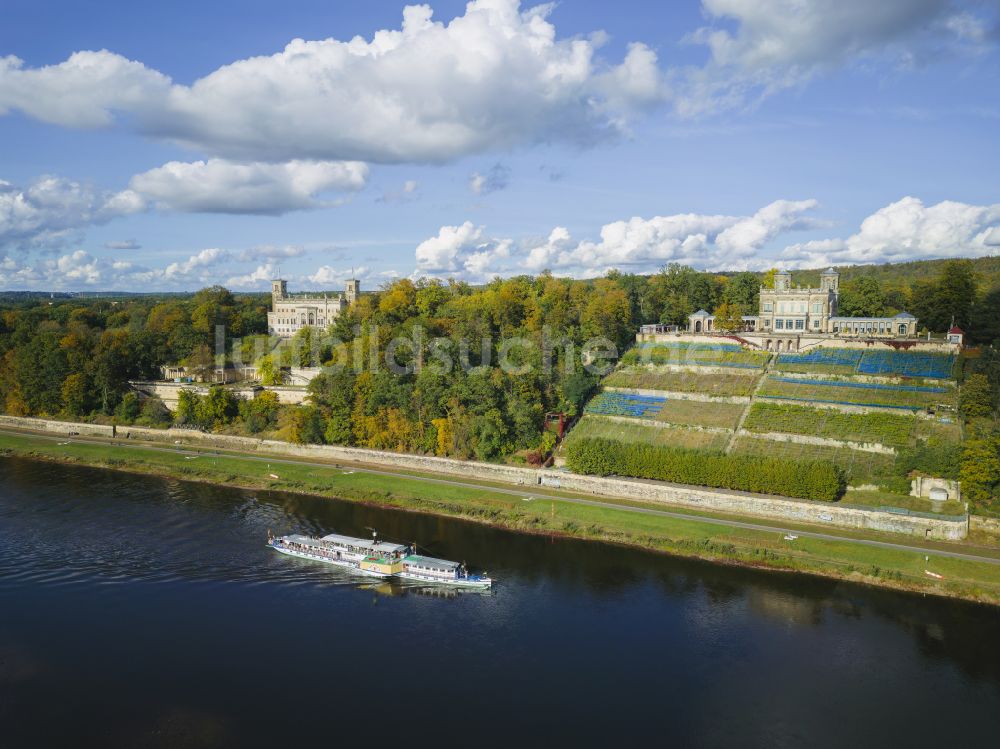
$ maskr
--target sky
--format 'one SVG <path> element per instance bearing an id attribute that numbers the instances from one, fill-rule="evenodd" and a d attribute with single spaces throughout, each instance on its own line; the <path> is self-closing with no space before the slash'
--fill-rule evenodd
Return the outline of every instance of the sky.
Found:
<path id="1" fill-rule="evenodd" d="M 339 289 L 353 273 L 370 290 L 404 276 L 480 281 L 538 271 L 579 278 L 620 270 L 646 274 L 674 261 L 707 270 L 759 270 L 998 254 L 1000 240 L 1000 0 L 673 0 L 669 3 L 567 0 L 543 5 L 497 0 L 410 5 L 382 0 L 251 0 L 143 3 L 108 0 L 4 0 L 0 8 L 0 289 L 182 291 L 219 283 L 238 291 L 266 290 L 279 274 L 295 290 Z"/>

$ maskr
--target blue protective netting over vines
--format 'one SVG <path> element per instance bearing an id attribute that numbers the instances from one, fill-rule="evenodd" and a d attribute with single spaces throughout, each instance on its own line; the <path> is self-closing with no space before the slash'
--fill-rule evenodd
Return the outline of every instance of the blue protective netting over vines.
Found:
<path id="1" fill-rule="evenodd" d="M 606 415 L 616 415 L 643 418 L 653 418 L 662 408 L 667 401 L 665 397 L 635 395 L 622 393 L 604 391 L 593 398 L 585 409 L 587 413 Z"/>
<path id="2" fill-rule="evenodd" d="M 953 354 L 888 350 L 872 350 L 821 348 L 809 352 L 781 354 L 778 359 L 778 367 L 782 364 L 815 365 L 836 365 L 851 368 L 859 373 L 864 374 L 943 379 L 951 378 L 955 359 Z"/>
<path id="3" fill-rule="evenodd" d="M 922 377 L 943 379 L 951 377 L 955 360 L 954 355 L 949 354 L 880 350 L 878 351 L 866 351 L 858 367 L 859 372 L 865 374 L 885 374 L 912 377 Z"/>

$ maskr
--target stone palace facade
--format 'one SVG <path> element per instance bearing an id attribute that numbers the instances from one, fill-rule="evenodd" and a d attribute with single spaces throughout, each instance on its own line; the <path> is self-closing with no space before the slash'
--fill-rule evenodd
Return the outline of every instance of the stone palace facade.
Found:
<path id="1" fill-rule="evenodd" d="M 839 274 L 832 268 L 822 272 L 819 288 L 792 286 L 790 272 L 780 271 L 775 274 L 774 289 L 761 287 L 758 316 L 743 316 L 743 332 L 755 334 L 755 337 L 772 336 L 779 338 L 790 336 L 833 336 L 875 338 L 899 338 L 916 337 L 918 319 L 905 311 L 891 317 L 858 318 L 838 316 L 839 286 Z M 715 317 L 703 309 L 689 316 L 688 333 L 720 333 L 715 327 Z"/>
<path id="2" fill-rule="evenodd" d="M 272 280 L 272 310 L 267 314 L 268 334 L 284 338 L 291 337 L 298 331 L 305 327 L 327 327 L 358 298 L 360 291 L 360 282 L 356 279 L 347 280 L 344 293 L 332 295 L 289 295 L 287 291 L 287 282 L 282 279 Z"/>

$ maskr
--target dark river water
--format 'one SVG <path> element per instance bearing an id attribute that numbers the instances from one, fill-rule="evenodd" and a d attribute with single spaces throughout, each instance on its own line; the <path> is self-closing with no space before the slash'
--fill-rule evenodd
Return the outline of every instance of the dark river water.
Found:
<path id="1" fill-rule="evenodd" d="M 244 491 L 6 458 L 0 460 L 0 747 L 423 746 L 822 746 L 996 746 L 1000 736 L 1000 611 L 813 579 L 726 568 L 601 545 L 524 536 L 455 521 L 291 495 Z M 365 534 L 369 525 L 391 540 L 417 540 L 437 556 L 462 560 L 500 580 L 492 594 L 457 593 L 361 582 L 338 569 L 277 554 L 265 547 L 266 531 Z"/>

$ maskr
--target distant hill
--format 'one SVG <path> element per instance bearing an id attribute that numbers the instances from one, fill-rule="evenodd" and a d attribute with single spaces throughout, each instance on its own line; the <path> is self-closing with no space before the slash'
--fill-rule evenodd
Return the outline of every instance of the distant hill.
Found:
<path id="1" fill-rule="evenodd" d="M 30 291 L 26 290 L 8 291 L 0 290 L 0 302 L 25 302 L 41 300 L 62 301 L 71 299 L 86 300 L 160 299 L 186 299 L 194 296 L 195 291 L 155 291 L 151 292 L 105 291 L 57 292 L 41 291 Z M 270 298 L 270 294 L 266 292 L 237 292 L 232 293 L 237 297 L 259 298 L 262 300 Z"/>
<path id="2" fill-rule="evenodd" d="M 846 282 L 865 276 L 877 279 L 885 289 L 898 288 L 908 289 L 913 280 L 933 278 L 939 276 L 949 259 L 936 259 L 900 263 L 834 266 L 841 275 L 841 281 Z M 0 301 L 19 302 L 49 298 L 56 300 L 79 299 L 182 298 L 194 296 L 195 291 L 170 292 L 102 291 L 59 292 L 37 291 L 0 291 Z M 980 291 L 986 291 L 1000 286 L 1000 255 L 971 259 L 975 269 Z M 818 286 L 821 273 L 825 267 L 792 271 L 793 283 L 804 286 Z M 271 293 L 264 291 L 235 291 L 234 296 L 257 297 L 263 300 L 269 299 Z M 736 275 L 737 271 L 720 271 L 711 275 L 730 277 Z M 309 295 L 336 294 L 340 291 L 308 291 Z M 473 289 L 479 290 L 486 285 L 471 285 Z M 655 274 L 638 274 L 647 277 Z M 765 273 L 756 273 L 762 278 Z"/>
<path id="3" fill-rule="evenodd" d="M 75 295 L 67 292 L 20 291 L 0 291 L 0 300 L 17 301 L 24 301 L 38 299 L 52 299 L 63 300 L 71 298 Z"/>
<path id="4" fill-rule="evenodd" d="M 913 280 L 938 277 L 948 259 L 915 261 L 902 263 L 843 266 L 834 266 L 841 275 L 841 281 L 845 282 L 864 276 L 872 277 L 879 281 L 884 288 L 908 288 Z M 1000 255 L 972 259 L 979 283 L 980 290 L 988 290 L 1000 285 Z M 818 286 L 820 273 L 826 268 L 793 271 L 793 282 L 800 285 Z"/>

